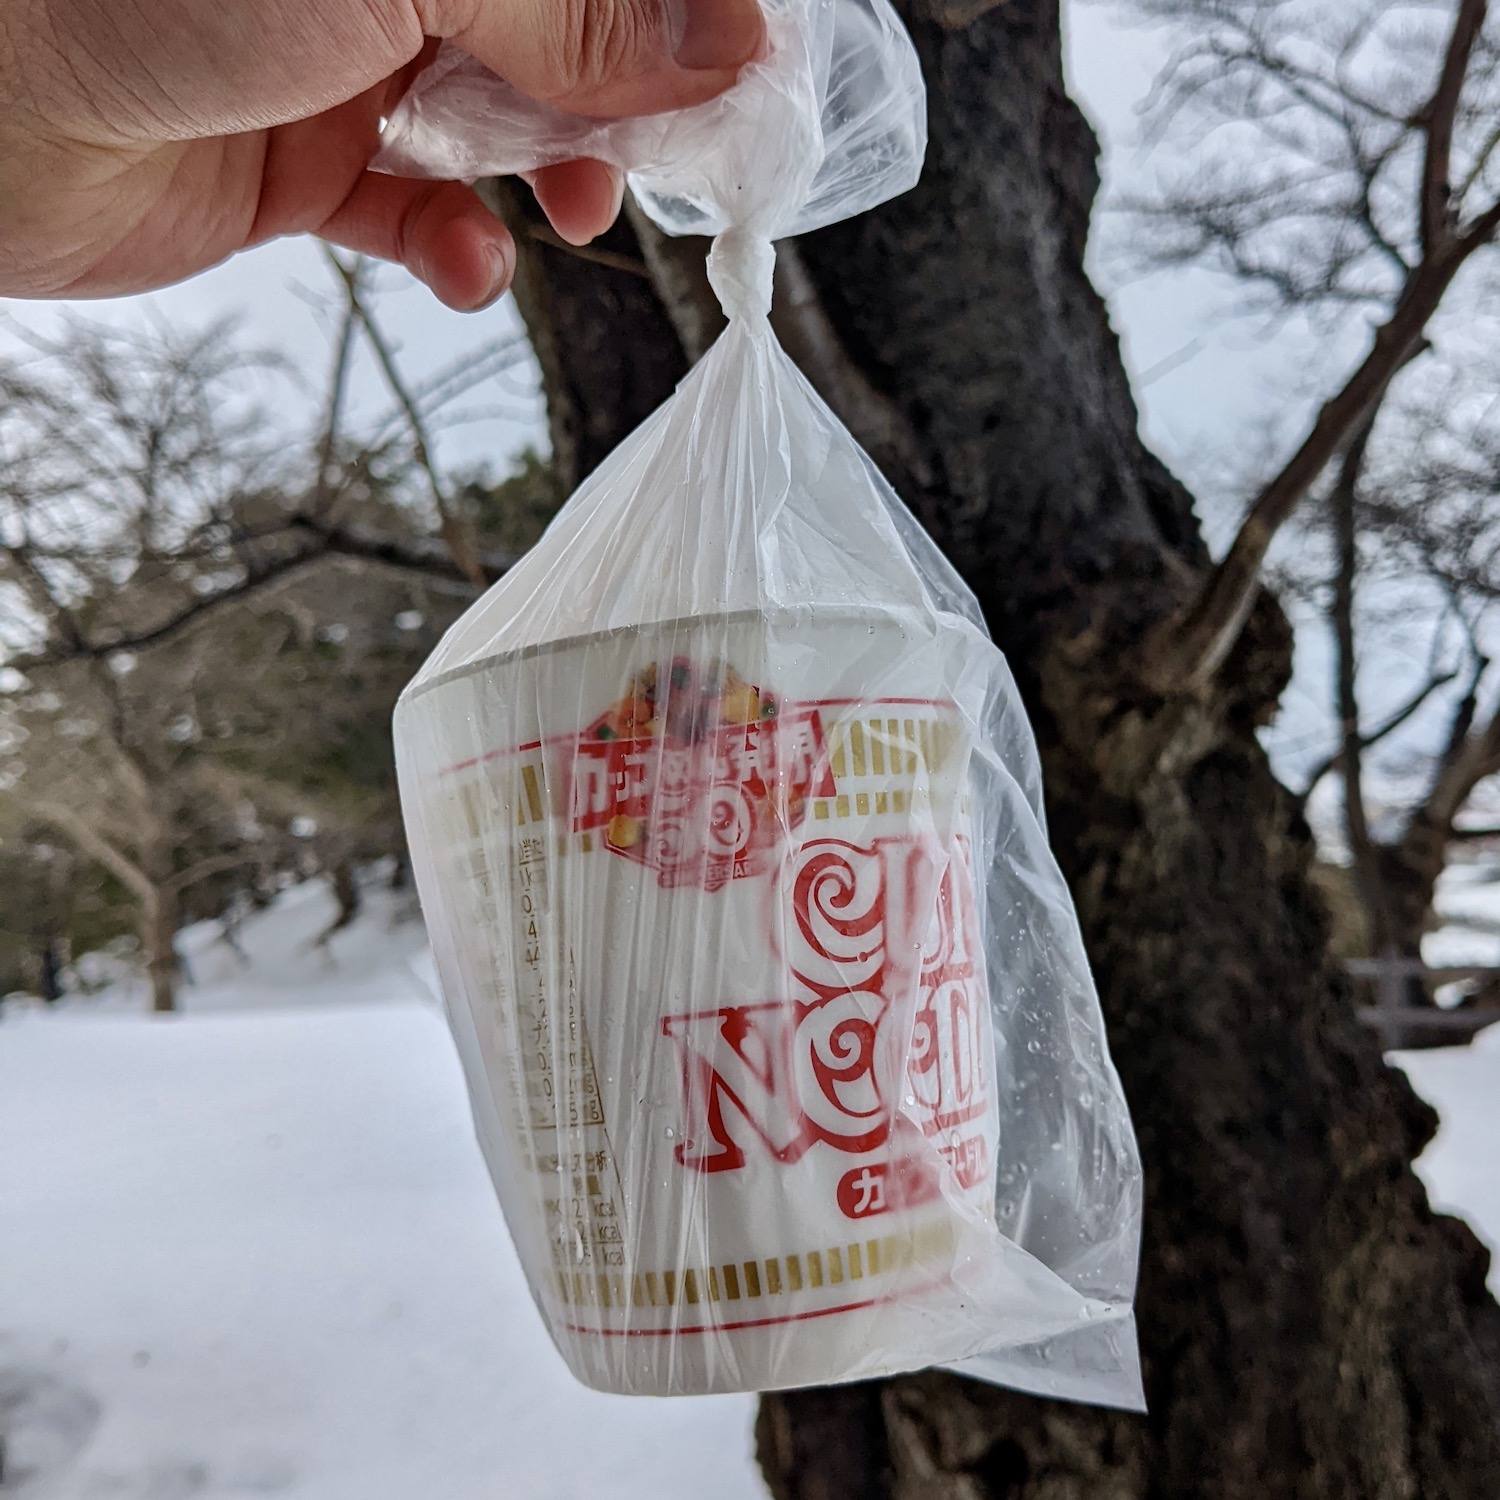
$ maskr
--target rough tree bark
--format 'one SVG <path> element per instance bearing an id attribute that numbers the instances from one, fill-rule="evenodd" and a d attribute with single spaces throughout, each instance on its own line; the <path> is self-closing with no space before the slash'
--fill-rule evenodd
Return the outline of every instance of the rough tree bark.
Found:
<path id="1" fill-rule="evenodd" d="M 1273 779 L 1254 731 L 1273 711 L 1290 669 L 1290 634 L 1278 609 L 1263 598 L 1226 666 L 1201 690 L 1164 700 L 1132 668 L 1142 636 L 1182 603 L 1208 563 L 1188 494 L 1143 447 L 1115 339 L 1081 262 L 1096 182 L 1094 138 L 1062 86 L 1057 0 L 904 0 L 931 89 L 932 144 L 922 185 L 886 208 L 798 243 L 824 318 L 902 433 L 904 496 L 969 578 L 1023 687 L 1044 754 L 1054 842 L 1076 897 L 1148 1168 L 1148 1213 L 1139 1306 L 1151 1414 L 1145 1418 L 1039 1401 L 937 1374 L 763 1400 L 760 1461 L 777 1500 L 1157 1500 L 1334 1497 L 1471 1500 L 1500 1493 L 1500 1314 L 1484 1290 L 1485 1254 L 1464 1227 L 1432 1215 L 1409 1167 L 1434 1122 L 1355 1021 L 1349 990 L 1325 955 L 1326 920 L 1306 877 L 1314 850 L 1293 801 Z M 570 379 L 605 389 L 597 334 L 553 346 Z M 592 418 L 601 430 L 629 428 L 648 393 L 638 381 Z M 610 274 L 570 263 L 573 281 Z"/>

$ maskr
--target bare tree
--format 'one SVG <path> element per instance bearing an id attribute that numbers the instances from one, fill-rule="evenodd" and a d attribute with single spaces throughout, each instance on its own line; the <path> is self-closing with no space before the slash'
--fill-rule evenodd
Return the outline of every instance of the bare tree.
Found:
<path id="1" fill-rule="evenodd" d="M 11 676 L 25 685 L 3 699 L 3 796 L 14 820 L 49 826 L 120 883 L 134 899 L 155 1008 L 172 1008 L 183 895 L 209 876 L 317 855 L 333 870 L 401 846 L 387 731 L 390 704 L 442 625 L 508 560 L 482 551 L 472 527 L 459 524 L 463 491 L 436 472 L 427 414 L 525 353 L 514 338 L 471 354 L 421 388 L 408 387 L 380 330 L 362 267 L 339 263 L 341 314 L 319 429 L 298 442 L 252 398 L 254 377 L 287 380 L 278 360 L 244 353 L 221 326 L 188 336 L 135 337 L 79 325 L 60 341 L 33 340 L 33 353 L 0 369 L 0 578 Z M 395 414 L 356 439 L 347 432 L 346 393 L 354 338 L 368 338 L 397 398 Z M 265 833 L 295 821 L 319 831 L 292 848 Z M 327 581 L 343 570 L 339 610 L 330 611 Z M 403 632 L 392 621 L 410 616 L 421 623 Z"/>
<path id="2" fill-rule="evenodd" d="M 115 878 L 136 903 L 142 952 L 155 1010 L 172 1010 L 178 966 L 174 947 L 183 891 L 212 875 L 255 860 L 255 850 L 213 846 L 229 820 L 200 778 L 192 776 L 184 751 L 196 731 L 189 706 L 194 695 L 186 678 L 155 671 L 141 688 L 118 681 L 103 663 L 74 668 L 5 701 L 1 722 L 7 742 L 3 793 L 12 817 L 46 825 Z"/>
<path id="3" fill-rule="evenodd" d="M 65 364 L 4 370 L 3 512 L 0 516 L 0 580 L 17 646 L 43 640 L 74 660 L 35 680 L 4 703 L 7 734 L 6 797 L 34 821 L 48 825 L 122 884 L 138 905 L 142 949 L 156 1009 L 172 1009 L 177 964 L 173 945 L 183 889 L 245 856 L 220 849 L 194 858 L 191 845 L 214 820 L 201 788 L 181 773 L 197 731 L 196 662 L 179 656 L 171 665 L 135 676 L 136 657 L 81 649 L 129 601 L 193 596 L 177 556 L 204 513 L 249 490 L 260 457 L 251 439 L 254 411 L 221 404 L 228 367 L 219 329 L 176 348 L 135 346 L 100 332 L 77 340 Z"/>
<path id="4" fill-rule="evenodd" d="M 1390 967 L 1411 1005 L 1433 1001 L 1418 977 L 1421 936 L 1435 924 L 1434 894 L 1474 789 L 1500 767 L 1500 709 L 1484 676 L 1485 601 L 1461 576 L 1479 566 L 1489 544 L 1480 525 L 1449 530 L 1443 566 L 1416 544 L 1413 531 L 1447 530 L 1457 517 L 1437 493 L 1456 479 L 1453 455 L 1487 441 L 1454 397 L 1456 385 L 1476 386 L 1472 341 L 1451 336 L 1457 309 L 1479 311 L 1479 290 L 1495 273 L 1493 246 L 1500 215 L 1500 37 L 1482 1 L 1408 6 L 1387 0 L 1134 0 L 1138 13 L 1189 28 L 1146 107 L 1152 138 L 1179 148 L 1155 193 L 1126 202 L 1135 258 L 1149 266 L 1201 265 L 1224 273 L 1247 305 L 1274 316 L 1297 313 L 1329 333 L 1366 321 L 1376 326 L 1367 354 L 1307 426 L 1294 454 L 1257 485 L 1228 553 L 1190 603 L 1146 645 L 1150 680 L 1192 686 L 1230 649 L 1255 596 L 1273 539 L 1295 514 L 1296 552 L 1280 571 L 1316 602 L 1335 645 L 1330 697 L 1337 749 L 1312 771 L 1307 790 L 1335 771 L 1343 788 L 1343 829 L 1368 952 Z M 1426 678 L 1379 724 L 1362 714 L 1359 665 L 1378 615 L 1373 595 L 1431 610 L 1431 666 Z M 1370 776 L 1426 737 L 1431 770 L 1406 774 L 1402 814 L 1371 824 Z M 1459 1033 L 1426 1027 L 1389 1030 L 1392 1044 L 1459 1040 Z M 1281 416 L 1298 427 L 1306 420 L 1293 407 Z"/>
<path id="5" fill-rule="evenodd" d="M 1258 490 L 1228 551 L 1196 593 L 1145 645 L 1144 674 L 1163 691 L 1200 686 L 1231 652 L 1258 594 L 1265 558 L 1278 531 L 1379 410 L 1393 381 L 1422 351 L 1432 322 L 1462 272 L 1491 252 L 1500 222 L 1500 47 L 1483 0 L 1413 6 L 1378 0 L 1333 5 L 1314 0 L 1135 0 L 1142 14 L 1190 27 L 1192 35 L 1165 71 L 1153 108 L 1157 131 L 1190 129 L 1208 144 L 1190 154 L 1191 172 L 1168 182 L 1158 196 L 1129 204 L 1147 234 L 1146 253 L 1155 264 L 1202 263 L 1227 271 L 1273 306 L 1322 312 L 1359 310 L 1376 323 L 1367 353 L 1315 415 L 1292 454 Z"/>
<path id="6" fill-rule="evenodd" d="M 1417 966 L 1423 935 L 1440 923 L 1434 902 L 1439 879 L 1455 855 L 1466 858 L 1489 830 L 1473 818 L 1488 780 L 1500 772 L 1500 690 L 1490 669 L 1500 590 L 1500 433 L 1488 417 L 1475 424 L 1461 422 L 1462 393 L 1451 380 L 1427 393 L 1414 409 L 1396 410 L 1376 456 L 1351 446 L 1328 501 L 1339 544 L 1331 611 L 1338 639 L 1337 668 L 1344 751 L 1338 761 L 1349 842 L 1367 916 L 1370 950 Z M 1413 791 L 1382 838 L 1371 833 L 1367 814 L 1363 755 L 1387 736 L 1361 730 L 1357 677 L 1360 661 L 1355 588 L 1368 579 L 1370 592 L 1417 604 L 1429 614 L 1428 739 L 1403 781 Z M 1408 1004 L 1429 1004 L 1432 996 L 1414 977 L 1408 985 Z M 1400 1041 L 1439 1041 L 1444 1033 L 1418 1026 Z M 1378 637 L 1379 617 L 1366 623 L 1366 639 Z"/>

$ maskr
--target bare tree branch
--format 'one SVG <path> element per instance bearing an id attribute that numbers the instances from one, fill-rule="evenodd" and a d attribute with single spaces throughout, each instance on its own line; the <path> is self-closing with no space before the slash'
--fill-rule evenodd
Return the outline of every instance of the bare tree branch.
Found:
<path id="1" fill-rule="evenodd" d="M 1480 781 L 1500 772 L 1500 707 L 1476 726 L 1479 678 L 1488 663 L 1481 660 L 1467 694 L 1456 712 L 1438 770 L 1424 802 L 1411 819 L 1401 843 L 1410 847 L 1435 836 L 1446 842 L 1450 838 L 1459 813 Z"/>
<path id="2" fill-rule="evenodd" d="M 1159 692 L 1197 690 L 1218 670 L 1243 628 L 1257 594 L 1265 558 L 1275 536 L 1321 476 L 1377 410 L 1394 376 L 1426 347 L 1426 329 L 1462 267 L 1500 230 L 1500 202 L 1493 204 L 1464 228 L 1456 228 L 1450 178 L 1454 127 L 1477 41 L 1488 11 L 1488 0 L 1460 0 L 1446 47 L 1439 82 L 1419 116 L 1427 141 L 1417 205 L 1422 255 L 1406 277 L 1398 300 L 1376 333 L 1370 351 L 1339 392 L 1324 405 L 1303 442 L 1276 476 L 1259 492 L 1222 562 L 1212 571 L 1193 604 L 1150 634 L 1142 653 L 1142 676 Z M 1282 88 L 1292 87 L 1282 75 L 1292 64 L 1279 56 L 1260 65 L 1270 68 Z M 1296 96 L 1309 108 L 1338 110 L 1305 88 Z"/>
<path id="3" fill-rule="evenodd" d="M 1430 677 L 1405 703 L 1374 729 L 1358 737 L 1361 750 L 1368 750 L 1380 743 L 1412 718 L 1429 700 L 1433 694 L 1456 679 L 1458 672 L 1454 669 Z M 1302 794 L 1304 801 L 1326 775 L 1342 766 L 1344 750 L 1341 742 L 1340 748 L 1314 767 L 1308 776 Z"/>
<path id="4" fill-rule="evenodd" d="M 350 523 L 326 528 L 308 516 L 296 516 L 288 522 L 289 528 L 316 538 L 324 555 L 380 564 L 439 580 L 470 583 L 477 589 L 486 588 L 514 566 L 518 559 L 509 552 L 489 551 L 477 552 L 474 559 L 478 579 L 471 577 L 438 539 L 403 537 L 380 532 Z"/>
<path id="5" fill-rule="evenodd" d="M 80 636 L 40 652 L 13 659 L 20 670 L 77 660 L 103 658 L 123 650 L 137 650 L 165 643 L 225 608 L 290 581 L 326 560 L 341 558 L 382 565 L 430 577 L 483 588 L 503 575 L 516 561 L 509 553 L 481 553 L 475 558 L 482 578 L 474 585 L 441 541 L 387 536 L 350 524 L 328 527 L 307 516 L 290 517 L 280 531 L 297 539 L 295 545 L 247 564 L 238 582 L 193 600 L 163 620 L 141 631 L 112 633 L 105 639 L 88 640 Z"/>
<path id="6" fill-rule="evenodd" d="M 171 891 L 180 892 L 213 875 L 259 862 L 259 852 L 252 849 L 243 849 L 209 856 L 199 860 L 172 876 L 164 885 Z"/>
<path id="7" fill-rule="evenodd" d="M 1500 147 L 1500 122 L 1497 122 L 1491 129 L 1475 153 L 1473 160 L 1457 195 L 1460 201 L 1466 198 L 1482 180 L 1496 152 Z"/>
<path id="8" fill-rule="evenodd" d="M 1496 201 L 1459 234 L 1459 243 L 1466 257 L 1493 240 L 1500 227 L 1500 201 Z"/>
<path id="9" fill-rule="evenodd" d="M 1426 145 L 1421 188 L 1420 225 L 1423 257 L 1431 258 L 1452 238 L 1454 223 L 1451 165 L 1455 120 L 1474 49 L 1486 18 L 1489 0 L 1461 0 L 1436 88 L 1422 116 Z"/>
<path id="10" fill-rule="evenodd" d="M 627 193 L 624 206 L 655 286 L 689 361 L 698 361 L 728 325 L 726 317 L 707 278 L 706 259 L 710 241 L 704 236 L 669 236 L 644 213 L 632 194 Z"/>
<path id="11" fill-rule="evenodd" d="M 644 279 L 650 279 L 652 273 L 646 261 L 593 245 L 577 246 L 564 239 L 549 223 L 533 222 L 527 225 L 527 233 L 533 240 L 582 260 L 620 271 Z"/>
<path id="12" fill-rule="evenodd" d="M 110 872 L 147 905 L 158 900 L 157 888 L 144 870 L 106 840 L 81 816 L 66 805 L 49 800 L 28 797 L 23 805 L 26 813 L 52 825 L 72 841 L 81 853 Z"/>
<path id="13" fill-rule="evenodd" d="M 330 481 L 347 391 L 354 337 L 358 314 L 355 299 L 349 298 L 340 323 L 329 387 L 323 427 L 318 449 L 313 509 L 321 515 L 328 498 Z M 360 274 L 360 264 L 357 260 L 350 272 L 357 286 Z"/>
<path id="14" fill-rule="evenodd" d="M 778 244 L 772 324 L 783 346 L 815 388 L 899 489 L 914 490 L 930 480 L 917 439 L 900 411 L 870 381 L 849 354 L 831 322 L 794 239 Z"/>
<path id="15" fill-rule="evenodd" d="M 1223 560 L 1214 568 L 1199 596 L 1182 617 L 1167 622 L 1148 639 L 1143 660 L 1143 676 L 1157 691 L 1168 692 L 1192 691 L 1203 685 L 1220 667 L 1239 636 L 1259 590 L 1261 570 L 1273 539 L 1330 463 L 1348 443 L 1358 427 L 1376 411 L 1393 377 L 1426 349 L 1425 329 L 1468 254 L 1460 246 L 1415 270 L 1390 320 L 1377 331 L 1371 351 L 1342 390 L 1323 406 L 1310 433 L 1283 469 L 1260 491 Z"/>

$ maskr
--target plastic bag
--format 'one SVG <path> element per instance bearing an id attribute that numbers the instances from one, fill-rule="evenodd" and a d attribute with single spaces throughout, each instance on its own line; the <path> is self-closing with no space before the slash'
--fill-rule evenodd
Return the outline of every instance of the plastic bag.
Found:
<path id="1" fill-rule="evenodd" d="M 399 702 L 395 737 L 413 860 L 482 1146 L 540 1312 L 577 1377 L 605 1391 L 672 1394 L 814 1385 L 942 1364 L 1026 1390 L 1130 1407 L 1142 1404 L 1131 1305 L 1139 1237 L 1141 1169 L 1067 890 L 1045 841 L 1037 754 L 1010 675 L 966 587 L 775 341 L 769 326 L 774 237 L 834 222 L 914 184 L 925 143 L 924 96 L 913 47 L 884 0 L 766 0 L 772 47 L 721 100 L 671 115 L 601 125 L 534 104 L 448 49 L 394 115 L 381 165 L 404 172 L 470 178 L 589 154 L 622 166 L 645 209 L 668 231 L 716 231 L 709 272 L 731 323 L 674 395 L 571 498 L 536 547 L 453 627 Z"/>

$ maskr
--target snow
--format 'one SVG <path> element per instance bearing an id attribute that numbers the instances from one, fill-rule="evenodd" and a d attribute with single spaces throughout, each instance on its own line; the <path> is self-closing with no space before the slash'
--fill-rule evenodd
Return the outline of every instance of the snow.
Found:
<path id="1" fill-rule="evenodd" d="M 396 920 L 397 898 L 371 891 L 368 913 L 332 942 L 332 961 L 309 945 L 334 910 L 320 886 L 293 889 L 243 929 L 244 965 L 207 924 L 182 935 L 195 979 L 179 1017 L 150 1018 L 137 984 L 47 1011 L 10 1004 L 0 1022 L 0 1425 L 9 1450 L 0 1494 L 34 1500 L 566 1500 L 764 1500 L 751 1455 L 752 1397 L 651 1401 L 598 1395 L 576 1384 L 552 1349 L 530 1299 L 474 1143 L 456 1057 L 433 996 L 420 925 Z"/>
<path id="2" fill-rule="evenodd" d="M 1470 1046 L 1392 1054 L 1419 1094 L 1440 1112 L 1440 1129 L 1416 1165 L 1434 1208 L 1465 1218 L 1492 1254 L 1488 1284 L 1492 1293 L 1500 1300 L 1500 1169 L 1496 1162 L 1496 1144 L 1500 1142 L 1500 1027 L 1499 1023 L 1478 1034 Z"/>
<path id="3" fill-rule="evenodd" d="M 1434 903 L 1442 927 L 1425 935 L 1422 941 L 1422 958 L 1431 967 L 1500 966 L 1500 890 L 1493 854 L 1485 853 L 1481 857 L 1449 863 L 1439 878 Z"/>
<path id="4" fill-rule="evenodd" d="M 685 1500 L 765 1500 L 752 1457 L 753 1397 L 655 1401 L 604 1396 L 577 1386 L 550 1345 L 530 1298 L 480 1160 L 425 941 L 408 896 L 371 887 L 359 920 L 318 947 L 335 908 L 326 886 L 310 881 L 239 927 L 237 955 L 214 922 L 186 929 L 179 940 L 192 976 L 177 1017 L 151 1018 L 136 978 L 52 1007 L 11 1002 L 0 1013 L 0 1429 L 8 1449 L 0 1496 L 45 1500 Z M 1466 1047 L 1397 1057 L 1444 1123 L 1418 1167 L 1436 1206 L 1462 1213 L 1491 1246 L 1500 1250 L 1500 1178 L 1491 1161 L 1500 1132 L 1500 1026 Z"/>

